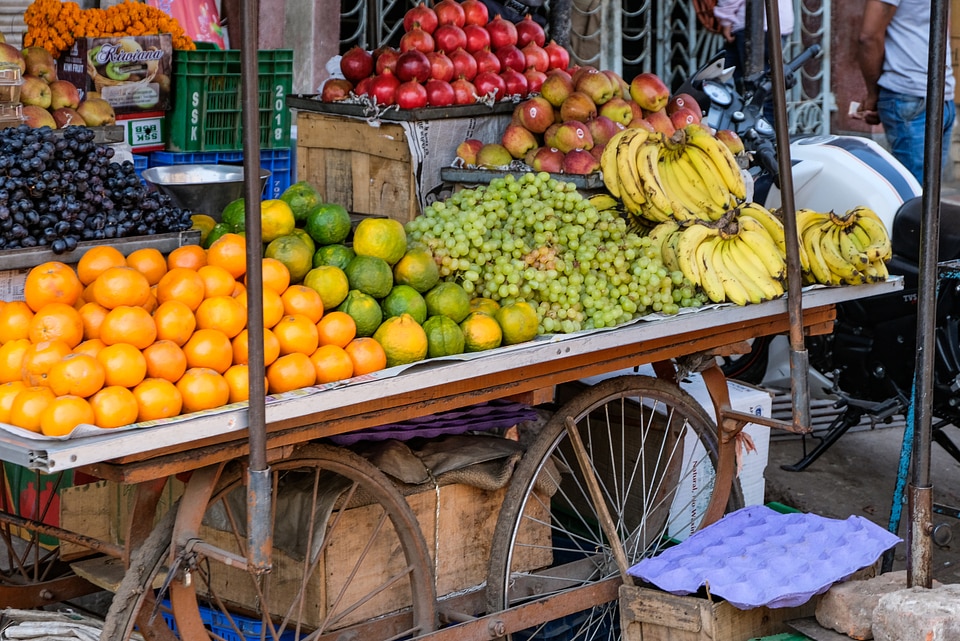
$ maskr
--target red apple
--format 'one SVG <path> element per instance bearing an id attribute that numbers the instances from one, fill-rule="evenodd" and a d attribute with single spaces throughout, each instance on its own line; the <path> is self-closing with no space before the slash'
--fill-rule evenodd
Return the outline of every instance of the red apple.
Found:
<path id="1" fill-rule="evenodd" d="M 643 108 L 645 112 L 656 112 L 665 108 L 670 97 L 669 89 L 655 73 L 645 72 L 634 77 L 630 84 L 630 93 L 633 100 Z"/>

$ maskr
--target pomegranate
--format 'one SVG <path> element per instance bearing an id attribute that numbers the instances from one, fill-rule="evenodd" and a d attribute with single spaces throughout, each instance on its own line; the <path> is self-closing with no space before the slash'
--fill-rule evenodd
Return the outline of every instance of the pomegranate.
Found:
<path id="1" fill-rule="evenodd" d="M 524 73 L 528 83 L 528 93 L 539 93 L 543 84 L 544 80 L 546 80 L 546 74 L 531 67 L 525 70 Z"/>
<path id="2" fill-rule="evenodd" d="M 396 70 L 396 76 L 400 81 L 405 82 L 412 80 L 416 80 L 420 82 L 424 82 L 430 77 L 431 71 L 431 64 L 425 53 L 415 50 L 410 50 L 400 54 L 397 61 Z"/>
<path id="3" fill-rule="evenodd" d="M 492 95 L 495 101 L 503 98 L 506 92 L 505 82 L 498 73 L 490 71 L 486 71 L 478 74 L 473 82 L 478 94 L 482 97 Z"/>
<path id="4" fill-rule="evenodd" d="M 466 45 L 464 48 L 471 53 L 478 51 L 485 47 L 490 48 L 490 37 L 489 33 L 483 26 L 470 24 L 464 26 L 463 31 L 466 37 Z"/>
<path id="5" fill-rule="evenodd" d="M 495 50 L 494 52 L 500 62 L 501 70 L 513 69 L 521 73 L 526 67 L 526 61 L 524 55 L 521 50 L 514 45 L 506 45 Z"/>
<path id="6" fill-rule="evenodd" d="M 463 27 L 465 23 L 465 12 L 461 5 L 455 0 L 442 0 L 434 6 L 434 11 L 437 16 L 439 25 L 449 24 L 453 24 L 459 27 Z"/>
<path id="7" fill-rule="evenodd" d="M 500 75 L 504 82 L 506 95 L 518 95 L 525 98 L 529 92 L 529 84 L 523 73 L 512 68 L 506 68 Z"/>
<path id="8" fill-rule="evenodd" d="M 396 89 L 396 102 L 399 107 L 403 109 L 412 109 L 421 108 L 427 106 L 427 93 L 425 87 L 415 80 L 411 80 L 401 83 Z"/>
<path id="9" fill-rule="evenodd" d="M 472 104 L 476 102 L 476 98 L 477 90 L 473 83 L 468 80 L 465 77 L 461 76 L 452 82 L 451 86 L 454 92 L 454 104 L 461 105 Z"/>
<path id="10" fill-rule="evenodd" d="M 382 74 L 385 70 L 395 71 L 398 57 L 400 52 L 394 48 L 384 47 L 376 57 L 375 70 L 376 75 Z"/>
<path id="11" fill-rule="evenodd" d="M 477 67 L 477 73 L 489 72 L 498 73 L 501 71 L 502 67 L 500 60 L 497 55 L 492 52 L 489 48 L 485 48 L 472 54 L 476 61 Z"/>
<path id="12" fill-rule="evenodd" d="M 356 95 L 367 95 L 369 92 L 369 88 L 370 84 L 375 76 L 368 76 L 357 83 L 353 90 Z"/>
<path id="13" fill-rule="evenodd" d="M 437 51 L 426 54 L 430 65 L 430 77 L 434 79 L 450 82 L 455 76 L 455 68 L 453 63 L 449 57 L 441 51 Z"/>
<path id="14" fill-rule="evenodd" d="M 492 49 L 496 50 L 507 45 L 516 45 L 518 36 L 517 29 L 513 23 L 497 15 L 485 26 L 490 35 Z"/>
<path id="15" fill-rule="evenodd" d="M 453 24 L 445 24 L 439 26 L 433 35 L 434 41 L 437 49 L 446 53 L 450 53 L 458 48 L 467 48 L 467 37 L 463 29 Z"/>
<path id="16" fill-rule="evenodd" d="M 391 71 L 387 71 L 382 74 L 375 76 L 371 81 L 369 87 L 369 94 L 378 105 L 391 105 L 396 103 L 396 91 L 400 84 L 399 80 Z"/>
<path id="17" fill-rule="evenodd" d="M 435 43 L 432 35 L 418 27 L 415 27 L 402 36 L 399 45 L 399 49 L 401 53 L 412 50 L 417 50 L 426 53 L 435 49 Z"/>
<path id="18" fill-rule="evenodd" d="M 538 45 L 534 42 L 530 42 L 521 49 L 525 62 L 525 68 L 532 68 L 545 73 L 550 67 L 550 61 L 549 56 L 544 48 Z"/>
<path id="19" fill-rule="evenodd" d="M 404 31 L 408 32 L 417 27 L 428 33 L 433 33 L 438 25 L 438 19 L 434 10 L 428 7 L 421 1 L 419 4 L 407 11 L 404 16 L 403 23 Z"/>
<path id="20" fill-rule="evenodd" d="M 334 102 L 342 100 L 348 97 L 354 85 L 348 80 L 344 79 L 328 79 L 324 84 L 321 93 L 321 101 L 326 102 Z"/>
<path id="21" fill-rule="evenodd" d="M 551 69 L 561 69 L 565 70 L 569 68 L 570 64 L 570 53 L 563 47 L 552 40 L 543 47 L 548 55 Z"/>
<path id="22" fill-rule="evenodd" d="M 432 78 L 425 83 L 424 87 L 426 92 L 428 105 L 437 107 L 442 106 L 448 106 L 454 104 L 455 98 L 455 93 L 453 88 L 449 82 Z"/>
<path id="23" fill-rule="evenodd" d="M 485 4 L 479 0 L 463 0 L 461 6 L 465 15 L 465 26 L 469 25 L 482 26 L 486 25 L 489 20 L 489 12 Z"/>
<path id="24" fill-rule="evenodd" d="M 521 48 L 525 47 L 529 42 L 535 42 L 538 46 L 543 47 L 545 43 L 545 33 L 542 27 L 532 19 L 531 15 L 527 14 L 520 22 L 516 23 L 517 39 L 517 46 Z"/>
<path id="25" fill-rule="evenodd" d="M 469 53 L 462 49 L 459 49 L 450 54 L 449 57 L 453 63 L 454 67 L 454 78 L 464 77 L 467 81 L 472 81 L 476 75 L 478 69 L 476 60 L 473 54 Z"/>
<path id="26" fill-rule="evenodd" d="M 341 58 L 340 63 L 340 68 L 345 78 L 352 83 L 358 82 L 365 77 L 369 76 L 373 73 L 374 67 L 373 57 L 371 53 L 357 46 L 350 48 Z"/>

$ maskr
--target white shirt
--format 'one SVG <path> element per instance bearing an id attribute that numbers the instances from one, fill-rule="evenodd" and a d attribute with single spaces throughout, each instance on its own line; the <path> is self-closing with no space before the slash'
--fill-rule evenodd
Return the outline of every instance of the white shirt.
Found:
<path id="1" fill-rule="evenodd" d="M 722 26 L 730 26 L 733 33 L 744 29 L 746 16 L 746 0 L 718 0 L 713 13 Z M 778 0 L 778 4 L 781 36 L 785 36 L 793 33 L 795 21 L 792 0 Z"/>

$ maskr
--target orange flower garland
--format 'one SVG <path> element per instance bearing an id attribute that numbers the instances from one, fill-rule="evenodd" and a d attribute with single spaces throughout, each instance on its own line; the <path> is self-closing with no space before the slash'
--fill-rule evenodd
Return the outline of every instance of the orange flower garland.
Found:
<path id="1" fill-rule="evenodd" d="M 195 50 L 195 44 L 184 32 L 178 21 L 159 9 L 142 3 L 128 0 L 105 9 L 94 8 L 82 10 L 77 3 L 58 0 L 34 0 L 24 13 L 27 30 L 23 39 L 23 46 L 42 46 L 56 58 L 72 47 L 77 38 L 152 35 L 163 33 L 171 33 L 173 49 L 181 50 Z"/>

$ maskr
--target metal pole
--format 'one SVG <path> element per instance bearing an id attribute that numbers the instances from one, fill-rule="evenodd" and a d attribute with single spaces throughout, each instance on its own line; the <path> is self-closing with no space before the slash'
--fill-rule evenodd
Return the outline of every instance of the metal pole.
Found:
<path id="1" fill-rule="evenodd" d="M 808 376 L 809 367 L 808 354 L 804 345 L 802 310 L 799 246 L 798 241 L 786 101 L 786 92 L 779 17 L 779 8 L 777 0 L 766 0 L 767 36 L 774 108 L 774 128 L 776 136 L 783 218 L 785 230 L 788 277 L 787 281 L 788 311 L 790 322 L 789 340 L 790 344 L 791 395 L 793 409 L 793 423 L 797 431 L 806 431 L 810 423 Z"/>
<path id="2" fill-rule="evenodd" d="M 263 341 L 261 209 L 260 166 L 260 137 L 258 88 L 259 0 L 242 0 L 241 91 L 246 244 L 246 280 L 248 308 L 249 394 L 248 409 L 249 457 L 247 503 L 248 562 L 256 571 L 263 572 L 270 570 L 270 551 L 272 547 L 271 491 L 270 472 L 266 458 L 265 397 Z"/>
<path id="3" fill-rule="evenodd" d="M 916 422 L 914 427 L 913 460 L 908 496 L 909 518 L 907 536 L 909 551 L 907 562 L 908 586 L 932 587 L 932 542 L 929 535 L 932 529 L 932 488 L 930 482 L 930 450 L 932 434 L 932 378 L 935 354 L 936 300 L 940 207 L 939 196 L 940 192 L 945 66 L 947 51 L 947 23 L 949 4 L 943 0 L 933 0 L 930 9 L 930 30 L 928 64 L 921 230 L 921 249 L 918 284 L 917 357 L 912 400 Z"/>
<path id="4" fill-rule="evenodd" d="M 745 56 L 743 74 L 749 76 L 762 71 L 766 62 L 764 52 L 764 13 L 763 9 L 764 5 L 763 0 L 747 0 L 746 5 L 744 33 L 745 37 Z"/>

